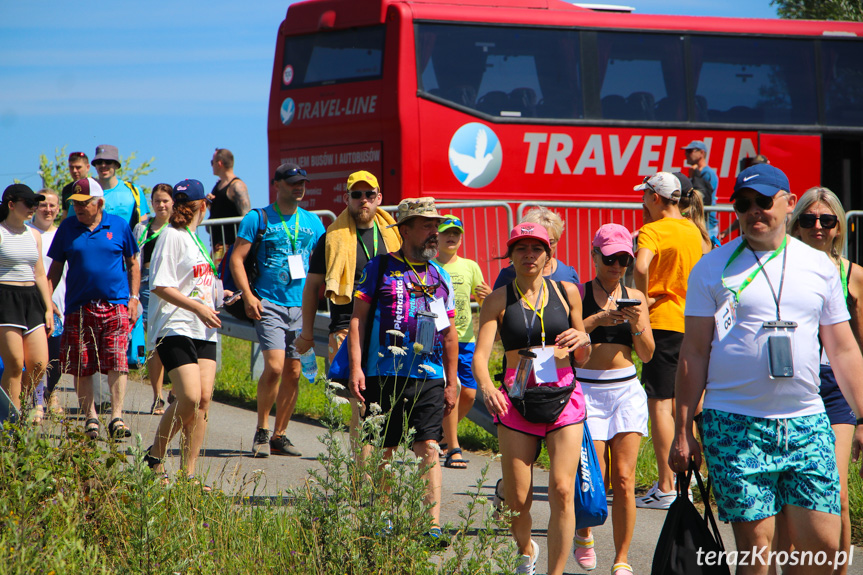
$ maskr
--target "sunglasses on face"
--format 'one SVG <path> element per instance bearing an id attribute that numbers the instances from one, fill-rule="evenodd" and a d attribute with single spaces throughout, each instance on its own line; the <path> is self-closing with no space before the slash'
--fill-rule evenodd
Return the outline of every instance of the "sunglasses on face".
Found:
<path id="1" fill-rule="evenodd" d="M 602 263 L 606 266 L 613 266 L 615 262 L 619 263 L 621 267 L 627 267 L 631 264 L 633 259 L 631 255 L 624 253 L 620 253 L 607 256 L 604 255 L 600 252 L 597 253 L 600 255 Z"/>
<path id="2" fill-rule="evenodd" d="M 753 200 L 748 198 L 738 198 L 734 203 L 734 210 L 740 213 L 745 213 L 752 207 L 753 203 L 763 210 L 768 210 L 772 208 L 774 204 L 774 197 L 758 194 Z"/>
<path id="3" fill-rule="evenodd" d="M 93 165 L 97 167 L 102 166 L 109 166 L 113 164 L 114 162 L 106 160 L 97 160 L 92 162 Z"/>
<path id="4" fill-rule="evenodd" d="M 29 208 L 33 208 L 38 206 L 38 202 L 37 202 L 33 200 L 21 199 L 17 199 L 19 200 L 11 200 L 13 201 L 23 203 L 29 210 Z"/>
<path id="5" fill-rule="evenodd" d="M 802 228 L 814 228 L 816 221 L 820 221 L 821 228 L 827 229 L 831 229 L 837 226 L 838 222 L 838 218 L 836 215 L 826 214 L 817 215 L 805 213 L 800 215 L 798 219 L 799 226 Z"/>
<path id="6" fill-rule="evenodd" d="M 364 194 L 366 198 L 371 201 L 375 199 L 378 194 L 378 190 L 370 190 L 364 191 L 358 190 L 354 190 L 348 192 L 351 199 L 357 200 L 362 198 Z"/>
<path id="7" fill-rule="evenodd" d="M 83 207 L 85 207 L 89 205 L 92 201 L 92 199 L 88 200 L 73 200 L 72 202 L 74 206 Z"/>

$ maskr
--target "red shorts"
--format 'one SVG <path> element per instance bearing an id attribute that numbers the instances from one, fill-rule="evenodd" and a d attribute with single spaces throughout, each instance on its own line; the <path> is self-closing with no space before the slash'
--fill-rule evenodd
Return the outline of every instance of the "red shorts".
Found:
<path id="1" fill-rule="evenodd" d="M 127 354 L 129 331 L 128 307 L 121 304 L 111 304 L 104 301 L 95 301 L 84 305 L 81 309 L 65 316 L 64 329 L 61 340 L 61 365 L 63 373 L 81 377 L 91 376 L 97 372 L 106 374 L 110 371 L 128 373 L 128 363 Z"/>

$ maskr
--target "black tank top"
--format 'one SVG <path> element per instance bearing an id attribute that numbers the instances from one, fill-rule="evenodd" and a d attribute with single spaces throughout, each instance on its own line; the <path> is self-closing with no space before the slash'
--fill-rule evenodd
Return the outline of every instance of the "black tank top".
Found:
<path id="1" fill-rule="evenodd" d="M 613 326 L 598 326 L 590 333 L 591 343 L 612 343 L 632 347 L 633 343 L 632 335 L 629 323 L 624 323 Z M 593 280 L 585 284 L 585 291 L 583 299 L 583 318 L 586 318 L 597 313 L 602 310 L 595 300 L 593 293 Z M 622 295 L 623 298 L 628 298 L 628 293 L 625 287 L 621 283 Z"/>
<path id="2" fill-rule="evenodd" d="M 216 219 L 234 217 L 239 217 L 240 214 L 235 205 L 227 196 L 227 192 L 233 182 L 240 179 L 236 177 L 231 180 L 222 188 L 218 188 L 219 182 L 214 185 L 212 192 L 214 199 L 211 204 L 210 209 L 210 219 Z M 234 243 L 235 237 L 235 225 L 225 225 L 212 227 L 211 235 L 214 244 L 222 244 L 229 245 Z"/>
<path id="3" fill-rule="evenodd" d="M 526 336 L 525 315 L 529 325 L 533 315 L 533 311 L 523 307 L 515 287 L 515 280 L 506 287 L 507 299 L 502 321 L 499 329 L 503 346 L 506 351 L 543 345 L 541 323 L 537 317 L 533 324 L 529 340 Z M 571 327 L 567 310 L 553 286 L 552 281 L 545 279 L 545 288 L 548 292 L 548 302 L 544 310 L 545 332 L 545 345 L 553 345 L 557 336 Z M 561 293 L 566 293 L 559 282 L 553 282 L 558 284 Z"/>

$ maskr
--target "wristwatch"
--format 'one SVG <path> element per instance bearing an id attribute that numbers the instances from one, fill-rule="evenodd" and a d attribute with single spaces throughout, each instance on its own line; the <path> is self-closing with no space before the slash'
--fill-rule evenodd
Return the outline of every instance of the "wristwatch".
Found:
<path id="1" fill-rule="evenodd" d="M 134 299 L 139 301 L 140 303 L 140 299 L 139 295 L 135 294 L 134 295 L 130 295 L 130 299 Z"/>

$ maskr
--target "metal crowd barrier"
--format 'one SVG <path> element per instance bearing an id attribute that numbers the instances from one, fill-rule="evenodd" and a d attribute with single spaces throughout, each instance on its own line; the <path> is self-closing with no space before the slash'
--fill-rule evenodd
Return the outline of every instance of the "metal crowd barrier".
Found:
<path id="1" fill-rule="evenodd" d="M 591 278 L 594 272 L 591 254 L 593 237 L 600 226 L 609 223 L 617 223 L 632 231 L 639 229 L 642 225 L 642 204 L 633 202 L 560 201 L 532 201 L 519 203 L 515 217 L 520 221 L 528 209 L 540 206 L 550 208 L 561 216 L 565 224 L 564 232 L 557 249 L 557 259 L 575 268 L 580 278 Z M 705 212 L 718 212 L 719 230 L 724 230 L 736 219 L 731 204 L 730 205 L 705 206 Z"/>

